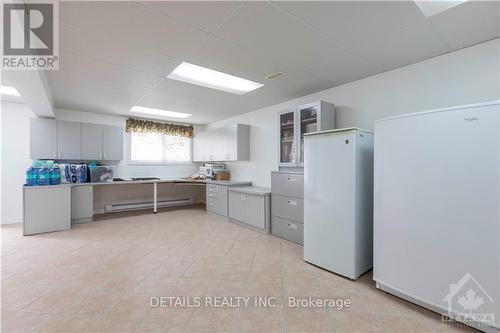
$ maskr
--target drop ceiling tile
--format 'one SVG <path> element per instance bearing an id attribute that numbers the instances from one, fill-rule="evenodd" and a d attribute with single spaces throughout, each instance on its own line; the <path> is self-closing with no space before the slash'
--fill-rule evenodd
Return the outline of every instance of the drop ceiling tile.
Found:
<path id="1" fill-rule="evenodd" d="M 224 24 L 215 34 L 219 37 L 246 48 L 256 50 L 267 57 L 275 60 L 286 66 L 285 70 L 300 67 L 313 62 L 320 56 L 324 45 L 329 41 L 284 11 L 267 2 L 247 2 Z"/>
<path id="2" fill-rule="evenodd" d="M 106 93 L 113 95 L 127 96 L 129 98 L 136 100 L 143 96 L 147 92 L 152 88 L 148 87 L 140 86 L 127 83 L 113 81 L 89 74 L 71 72 L 69 71 L 47 71 L 47 77 L 50 86 L 65 85 L 73 87 L 77 87 L 91 91 Z M 54 96 L 57 97 L 57 92 Z"/>
<path id="3" fill-rule="evenodd" d="M 117 1 L 95 1 L 79 2 L 68 1 L 60 3 L 60 21 L 67 25 L 73 25 L 87 30 L 96 34 L 108 35 L 130 43 L 176 57 L 182 57 L 192 52 L 196 52 L 200 44 L 207 35 L 207 33 L 158 13 L 133 2 Z"/>
<path id="4" fill-rule="evenodd" d="M 236 1 L 144 1 L 138 3 L 151 9 L 208 32 L 213 32 L 243 3 Z"/>
<path id="5" fill-rule="evenodd" d="M 172 71 L 181 61 L 158 52 L 146 49 L 137 45 L 125 42 L 118 39 L 84 29 L 62 24 L 60 32 L 60 44 L 61 56 L 63 57 L 66 51 L 72 53 L 95 60 L 118 65 L 160 77 L 163 77 Z"/>
<path id="6" fill-rule="evenodd" d="M 206 123 L 222 119 L 225 117 L 243 112 L 235 112 L 234 106 L 221 103 L 214 103 L 191 98 L 184 96 L 161 91 L 153 90 L 146 94 L 137 104 L 138 105 L 147 107 L 163 109 L 171 111 L 188 113 L 193 115 L 187 119 L 189 122 L 198 123 Z"/>
<path id="7" fill-rule="evenodd" d="M 349 47 L 352 41 L 362 41 L 373 36 L 389 34 L 424 20 L 423 16 L 413 1 L 282 1 L 273 3 L 313 28 L 319 33 L 328 36 L 332 43 L 344 47 Z"/>
<path id="8" fill-rule="evenodd" d="M 114 114 L 126 114 L 134 104 L 137 99 L 127 94 L 116 94 L 105 91 L 92 89 L 85 86 L 75 85 L 69 85 L 62 83 L 56 83 L 51 83 L 51 88 L 53 95 L 54 103 L 57 108 L 90 112 Z"/>
<path id="9" fill-rule="evenodd" d="M 439 32 L 446 40 L 450 46 L 450 50 L 454 50 L 492 39 L 496 38 L 500 36 L 500 2 L 496 1 L 469 1 L 429 18 Z"/>
<path id="10" fill-rule="evenodd" d="M 358 54 L 365 59 L 363 65 L 374 74 L 390 70 L 417 62 L 446 53 L 448 50 L 446 43 L 427 20 L 406 29 L 372 39 L 367 40 L 357 45 L 353 45 L 351 51 Z"/>
<path id="11" fill-rule="evenodd" d="M 75 81 L 79 81 L 81 77 L 90 76 L 107 81 L 139 86 L 151 89 L 159 83 L 162 79 L 161 77 L 112 63 L 108 63 L 77 55 L 67 51 L 65 49 L 60 51 L 59 60 L 59 70 L 52 73 L 52 77 L 70 78 Z"/>

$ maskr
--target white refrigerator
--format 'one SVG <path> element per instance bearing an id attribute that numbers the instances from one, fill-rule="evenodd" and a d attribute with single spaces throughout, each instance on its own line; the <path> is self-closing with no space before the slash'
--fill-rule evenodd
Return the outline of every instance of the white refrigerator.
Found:
<path id="1" fill-rule="evenodd" d="M 489 103 L 450 108 L 412 114 L 382 120 L 375 122 L 374 219 L 374 279 L 379 288 L 445 315 L 449 315 L 481 330 L 497 332 L 499 327 L 500 311 L 500 109 L 498 101 Z"/>
<path id="2" fill-rule="evenodd" d="M 304 183 L 304 260 L 328 270 L 355 280 L 364 273 L 372 268 L 373 217 L 373 133 L 356 128 L 348 128 L 305 134 Z"/>

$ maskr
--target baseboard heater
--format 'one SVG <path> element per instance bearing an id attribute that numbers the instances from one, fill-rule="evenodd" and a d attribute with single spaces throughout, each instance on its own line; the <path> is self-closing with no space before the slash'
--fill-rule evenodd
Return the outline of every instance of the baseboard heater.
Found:
<path id="1" fill-rule="evenodd" d="M 153 207 L 153 201 L 149 202 L 126 203 L 114 204 L 105 204 L 105 213 L 138 210 L 142 210 L 150 208 L 151 210 Z M 187 205 L 193 204 L 194 202 L 193 198 L 188 198 L 184 199 L 167 200 L 157 201 L 157 208 L 166 207 L 171 207 Z"/>

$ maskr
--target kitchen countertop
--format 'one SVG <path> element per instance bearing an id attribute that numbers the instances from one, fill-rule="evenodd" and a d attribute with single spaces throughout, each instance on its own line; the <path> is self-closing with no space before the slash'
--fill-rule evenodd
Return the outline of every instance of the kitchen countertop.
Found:
<path id="1" fill-rule="evenodd" d="M 28 186 L 24 185 L 25 188 L 41 188 L 54 187 L 88 186 L 116 185 L 139 184 L 167 183 L 185 183 L 204 184 L 208 183 L 213 184 L 229 186 L 251 185 L 251 181 L 221 180 L 200 180 L 181 178 L 164 178 L 166 179 L 152 180 L 126 180 L 122 181 L 100 182 L 73 183 L 62 183 L 58 185 L 44 185 Z"/>
<path id="2" fill-rule="evenodd" d="M 248 186 L 244 187 L 236 187 L 229 189 L 229 191 L 241 193 L 251 194 L 262 195 L 266 195 L 271 194 L 271 189 L 266 187 Z"/>
<path id="3" fill-rule="evenodd" d="M 205 180 L 205 183 L 212 184 L 220 185 L 233 186 L 237 186 L 250 185 L 253 183 L 250 181 L 246 181 L 228 180 Z"/>

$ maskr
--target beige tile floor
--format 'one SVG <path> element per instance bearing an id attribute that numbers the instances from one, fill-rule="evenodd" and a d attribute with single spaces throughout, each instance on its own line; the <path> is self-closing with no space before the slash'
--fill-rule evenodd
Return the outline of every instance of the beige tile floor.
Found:
<path id="1" fill-rule="evenodd" d="M 269 235 L 263 235 L 229 223 L 219 218 L 206 214 L 202 206 L 162 211 L 156 215 L 145 212 L 107 217 L 89 224 L 75 226 L 69 231 L 23 237 L 21 225 L 2 226 L 1 291 L 1 332 L 438 332 L 473 331 L 469 328 L 442 325 L 438 315 L 375 289 L 370 272 L 354 282 L 307 264 L 302 259 L 302 247 Z M 268 307 L 210 308 L 150 307 L 150 296 L 175 296 L 272 296 L 285 303 L 289 296 L 348 298 L 353 304 L 349 309 Z"/>

